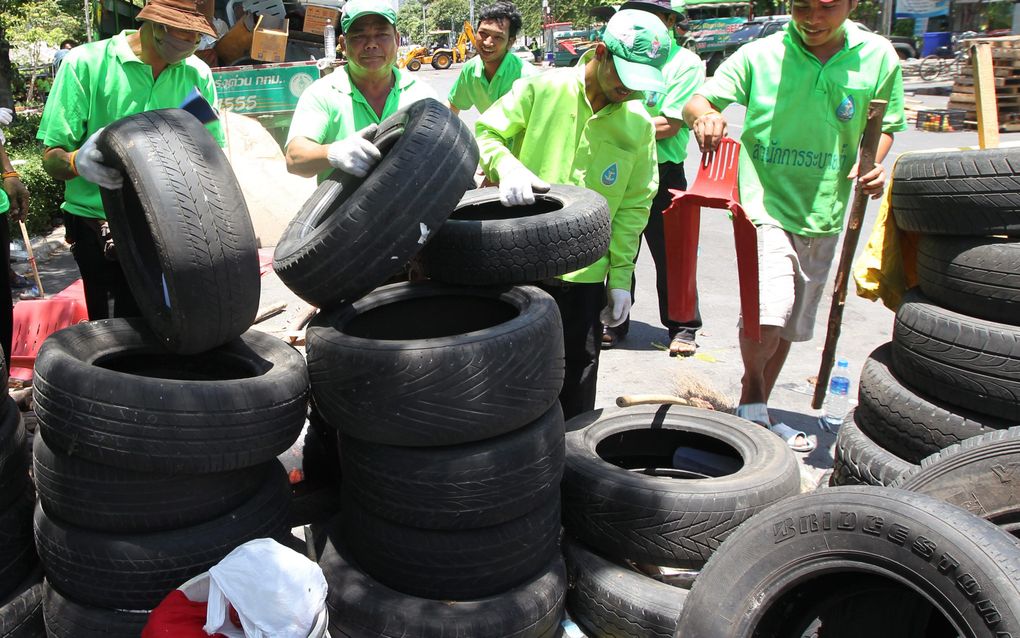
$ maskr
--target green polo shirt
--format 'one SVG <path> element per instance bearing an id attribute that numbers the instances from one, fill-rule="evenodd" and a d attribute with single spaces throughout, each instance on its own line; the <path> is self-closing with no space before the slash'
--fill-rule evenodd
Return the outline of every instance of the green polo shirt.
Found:
<path id="1" fill-rule="evenodd" d="M 331 74 L 312 83 L 302 94 L 298 102 L 287 137 L 287 143 L 297 137 L 303 137 L 319 144 L 329 144 L 342 139 L 374 123 L 378 124 L 401 108 L 420 100 L 429 98 L 437 99 L 436 93 L 422 82 L 416 80 L 412 73 L 405 74 L 394 67 L 395 81 L 385 103 L 381 117 L 377 115 L 365 97 L 350 80 L 347 67 L 340 67 Z M 331 173 L 332 169 L 319 174 L 318 179 L 320 183 Z"/>
<path id="2" fill-rule="evenodd" d="M 58 147 L 70 151 L 76 150 L 99 129 L 127 116 L 150 110 L 178 107 L 195 86 L 212 105 L 217 106 L 216 90 L 211 71 L 205 63 L 194 56 L 168 66 L 154 81 L 151 68 L 135 55 L 127 41 L 127 36 L 135 31 L 125 31 L 106 40 L 86 44 L 72 49 L 63 59 L 46 103 L 37 136 L 46 147 Z M 79 216 L 106 219 L 98 186 L 78 177 L 65 182 L 65 199 L 61 209 Z M 217 121 L 206 126 L 221 147 L 226 145 L 222 125 Z"/>
<path id="3" fill-rule="evenodd" d="M 674 136 L 657 140 L 658 162 L 682 163 L 686 159 L 690 130 L 683 122 L 682 112 L 684 107 L 705 80 L 705 64 L 696 54 L 685 48 L 674 44 L 671 49 L 666 62 L 662 70 L 667 88 L 655 106 L 649 108 L 649 113 L 654 117 L 660 115 L 678 120 L 682 123 L 679 131 Z"/>
<path id="4" fill-rule="evenodd" d="M 889 102 L 881 128 L 891 134 L 905 129 L 902 76 L 898 57 L 886 38 L 860 30 L 849 19 L 844 25 L 846 36 L 843 48 L 824 64 L 805 49 L 800 37 L 793 28 L 743 46 L 719 67 L 715 75 L 697 92 L 721 110 L 734 101 L 747 107 L 740 141 L 739 180 L 741 203 L 754 223 L 778 225 L 789 232 L 809 237 L 838 234 L 842 231 L 844 213 L 854 184 L 846 177 L 856 162 L 859 143 L 865 126 L 869 100 L 883 99 Z"/>
<path id="5" fill-rule="evenodd" d="M 585 92 L 584 67 L 595 51 L 588 51 L 575 68 L 554 70 L 515 83 L 509 92 L 489 108 L 475 123 L 481 165 L 490 179 L 498 183 L 500 163 L 512 154 L 507 142 L 512 139 L 520 146 L 515 155 L 530 170 L 546 182 L 586 187 L 602 194 L 608 200 L 612 224 L 609 252 L 592 265 L 564 276 L 566 280 L 585 283 L 607 282 L 610 288 L 629 289 L 641 233 L 647 222 L 650 206 L 658 188 L 657 162 L 652 121 L 643 105 L 636 101 L 609 104 L 594 114 Z"/>
<path id="6" fill-rule="evenodd" d="M 9 211 L 10 207 L 10 202 L 5 190 L 2 188 L 0 188 L 0 214 L 3 214 Z"/>
<path id="7" fill-rule="evenodd" d="M 508 50 L 491 81 L 486 78 L 484 64 L 480 56 L 474 57 L 463 66 L 449 93 L 449 102 L 459 110 L 466 111 L 473 106 L 482 114 L 497 100 L 508 92 L 515 81 L 523 77 L 530 77 L 540 73 L 533 65 L 525 63 L 519 58 Z"/>

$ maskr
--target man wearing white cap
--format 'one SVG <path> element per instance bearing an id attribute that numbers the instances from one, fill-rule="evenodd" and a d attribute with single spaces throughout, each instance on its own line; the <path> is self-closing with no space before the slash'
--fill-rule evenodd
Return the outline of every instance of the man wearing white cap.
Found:
<path id="1" fill-rule="evenodd" d="M 666 90 L 661 70 L 671 49 L 671 37 L 660 19 L 647 12 L 627 10 L 618 12 L 608 23 L 601 42 L 583 55 L 575 69 L 558 70 L 516 82 L 510 92 L 490 107 L 475 124 L 482 167 L 490 180 L 499 184 L 501 201 L 506 206 L 533 204 L 536 192 L 548 191 L 549 182 L 582 186 L 601 193 L 609 202 L 612 230 L 609 251 L 593 265 L 541 284 L 557 301 L 563 321 L 566 368 L 560 403 L 567 418 L 594 408 L 602 324 L 617 326 L 628 315 L 631 303 L 630 286 L 639 239 L 658 185 L 654 125 L 641 100 L 652 101 Z"/>
<path id="2" fill-rule="evenodd" d="M 287 138 L 286 157 L 288 171 L 305 177 L 318 176 L 320 183 L 336 168 L 357 177 L 364 177 L 381 158 L 381 152 L 370 142 L 380 122 L 401 108 L 424 98 L 437 98 L 434 92 L 410 73 L 404 74 L 395 66 L 399 36 L 395 26 L 396 14 L 388 0 L 351 0 L 344 6 L 340 23 L 344 37 L 342 47 L 349 63 L 312 84 L 300 97 Z"/>

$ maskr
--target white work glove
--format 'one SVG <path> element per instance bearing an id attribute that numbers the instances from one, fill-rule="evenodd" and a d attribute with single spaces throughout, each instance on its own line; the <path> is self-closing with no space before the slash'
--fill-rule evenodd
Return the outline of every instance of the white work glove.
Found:
<path id="1" fill-rule="evenodd" d="M 498 168 L 500 201 L 502 205 L 508 207 L 515 206 L 530 205 L 535 203 L 535 192 L 542 193 L 549 191 L 551 185 L 540 179 L 515 158 L 509 157 L 501 162 Z"/>
<path id="2" fill-rule="evenodd" d="M 630 314 L 632 303 L 632 298 L 630 290 L 620 289 L 609 289 L 607 295 L 607 304 L 600 314 L 601 322 L 608 327 L 616 327 L 623 323 Z"/>
<path id="3" fill-rule="evenodd" d="M 0 108 L 0 126 L 7 126 L 12 122 L 13 118 L 13 113 L 12 109 L 8 108 Z"/>
<path id="4" fill-rule="evenodd" d="M 75 152 L 74 165 L 78 175 L 87 181 L 106 189 L 113 190 L 120 189 L 123 185 L 123 176 L 118 169 L 105 165 L 105 160 L 102 154 L 96 146 L 96 141 L 103 129 L 100 129 L 86 140 L 84 144 Z"/>
<path id="5" fill-rule="evenodd" d="M 372 124 L 343 139 L 329 145 L 327 154 L 330 165 L 356 177 L 365 177 L 374 165 L 381 161 L 382 155 L 378 148 L 365 138 L 374 136 L 378 128 L 376 124 Z"/>

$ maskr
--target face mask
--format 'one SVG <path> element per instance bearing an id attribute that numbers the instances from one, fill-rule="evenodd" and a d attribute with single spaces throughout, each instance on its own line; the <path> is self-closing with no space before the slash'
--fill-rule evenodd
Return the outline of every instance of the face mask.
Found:
<path id="1" fill-rule="evenodd" d="M 172 64 L 183 60 L 191 55 L 196 51 L 198 44 L 194 39 L 185 39 L 179 38 L 170 34 L 164 25 L 154 25 L 153 32 L 153 39 L 156 50 L 160 57 L 169 64 Z"/>

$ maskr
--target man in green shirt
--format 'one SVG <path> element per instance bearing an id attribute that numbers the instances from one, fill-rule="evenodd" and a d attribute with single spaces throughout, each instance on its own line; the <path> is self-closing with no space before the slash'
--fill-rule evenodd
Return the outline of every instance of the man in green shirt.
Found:
<path id="1" fill-rule="evenodd" d="M 288 171 L 304 177 L 318 176 L 320 183 L 336 168 L 358 177 L 364 177 L 381 158 L 379 150 L 368 140 L 374 135 L 378 124 L 401 108 L 422 99 L 437 98 L 431 89 L 415 79 L 413 74 L 404 74 L 395 66 L 399 36 L 395 26 L 396 14 L 388 0 L 350 0 L 344 7 L 340 22 L 343 35 L 343 51 L 349 63 L 315 82 L 300 97 L 287 138 L 286 157 Z"/>
<path id="2" fill-rule="evenodd" d="M 705 64 L 696 54 L 674 42 L 663 70 L 667 91 L 656 104 L 648 107 L 654 121 L 658 161 L 659 187 L 651 208 L 649 220 L 643 234 L 655 266 L 657 298 L 660 322 L 668 331 L 670 356 L 690 356 L 696 352 L 695 334 L 703 325 L 696 300 L 694 320 L 682 323 L 670 319 L 668 312 L 666 252 L 662 213 L 673 202 L 670 189 L 686 190 L 687 186 L 684 167 L 690 133 L 682 118 L 683 107 L 705 81 Z M 658 16 L 672 33 L 685 8 L 685 0 L 633 0 L 624 4 L 622 8 L 648 11 Z M 602 343 L 603 348 L 612 347 L 629 332 L 629 317 L 620 326 L 606 328 Z"/>
<path id="3" fill-rule="evenodd" d="M 888 100 L 876 162 L 882 162 L 892 144 L 894 133 L 905 129 L 902 78 L 898 57 L 886 38 L 860 30 L 848 18 L 858 0 L 793 0 L 792 21 L 784 31 L 742 47 L 724 63 L 684 109 L 684 118 L 695 134 L 703 152 L 711 152 L 726 133 L 726 122 L 720 111 L 733 102 L 746 105 L 739 163 L 741 205 L 758 228 L 762 341 L 740 340 L 744 371 L 738 415 L 772 429 L 798 451 L 810 451 L 815 446 L 803 433 L 769 419 L 767 403 L 792 343 L 812 339 L 816 312 L 835 252 L 853 182 L 857 175 L 857 152 L 871 99 Z M 882 165 L 858 178 L 861 188 L 873 197 L 880 197 L 887 179 Z"/>
<path id="4" fill-rule="evenodd" d="M 476 38 L 478 45 L 478 55 L 467 62 L 463 67 L 449 94 L 449 107 L 456 113 L 474 107 L 482 114 L 494 102 L 508 92 L 515 81 L 522 77 L 529 77 L 540 73 L 533 65 L 525 63 L 518 56 L 508 53 L 522 25 L 522 17 L 513 2 L 499 1 L 481 10 L 476 30 Z"/>
<path id="5" fill-rule="evenodd" d="M 575 69 L 560 69 L 516 82 L 509 92 L 481 116 L 475 125 L 481 164 L 489 180 L 499 184 L 501 203 L 509 206 L 535 203 L 535 193 L 549 190 L 548 182 L 577 185 L 595 190 L 608 200 L 612 224 L 610 246 L 607 254 L 590 266 L 540 285 L 557 300 L 563 322 L 566 372 L 560 402 L 567 418 L 594 408 L 602 324 L 617 325 L 629 314 L 631 277 L 639 241 L 657 185 L 654 125 L 639 99 L 665 91 L 661 70 L 669 54 L 671 39 L 663 23 L 650 13 L 628 10 L 612 16 L 601 42 L 584 54 Z"/>
<path id="6" fill-rule="evenodd" d="M 118 263 L 104 258 L 105 239 L 100 236 L 106 219 L 99 188 L 120 189 L 124 178 L 119 171 L 104 164 L 104 158 L 95 143 L 103 127 L 127 116 L 150 110 L 178 107 L 196 86 L 211 104 L 216 105 L 215 85 L 209 67 L 193 55 L 202 34 L 216 35 L 212 22 L 214 0 L 150 0 L 137 17 L 143 24 L 139 31 L 125 31 L 109 39 L 75 47 L 63 59 L 44 110 L 37 136 L 45 146 L 43 167 L 52 178 L 66 182 L 63 209 L 68 240 L 73 241 L 71 250 L 81 272 L 89 316 L 93 320 L 109 317 L 109 298 L 114 300 L 114 316 L 134 316 L 140 314 Z M 207 126 L 220 145 L 225 144 L 222 128 L 218 121 Z"/>
<path id="7" fill-rule="evenodd" d="M 2 131 L 0 132 L 0 177 L 2 184 L 0 191 L 0 214 L 7 213 L 11 221 L 23 221 L 27 216 L 29 208 L 29 192 L 14 169 L 5 149 L 5 141 Z M 13 330 L 13 308 L 10 272 L 10 234 L 8 221 L 0 218 L 0 252 L 2 256 L 3 273 L 0 277 L 0 339 L 4 360 L 9 364 L 11 357 Z M 12 121 L 8 114 L 0 113 L 0 125 L 5 126 Z"/>

